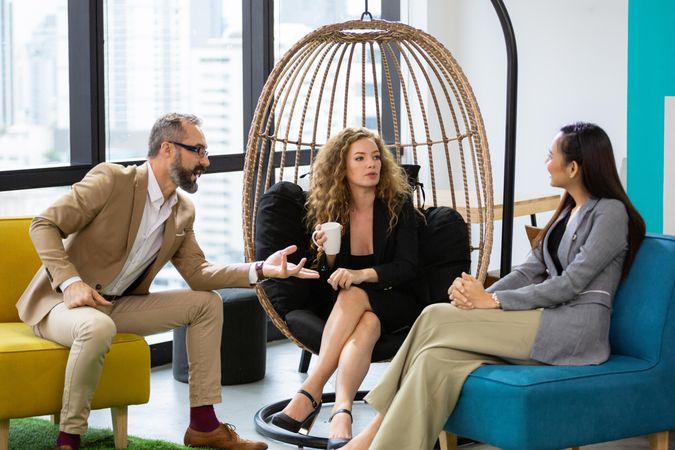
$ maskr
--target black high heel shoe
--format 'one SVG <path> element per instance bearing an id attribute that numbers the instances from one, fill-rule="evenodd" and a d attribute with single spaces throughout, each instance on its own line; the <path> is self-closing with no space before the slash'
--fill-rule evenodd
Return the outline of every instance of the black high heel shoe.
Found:
<path id="1" fill-rule="evenodd" d="M 317 418 L 321 408 L 321 402 L 316 402 L 314 398 L 307 391 L 300 389 L 298 393 L 302 394 L 310 400 L 314 409 L 304 420 L 300 421 L 294 419 L 282 412 L 278 412 L 272 415 L 270 421 L 273 425 L 291 432 L 297 433 L 302 430 L 308 433 Z"/>
<path id="2" fill-rule="evenodd" d="M 330 450 L 342 448 L 344 446 L 352 439 L 350 438 L 329 438 L 327 445 L 326 450 Z M 335 416 L 336 415 L 342 413 L 348 414 L 352 423 L 353 423 L 353 417 L 351 411 L 347 409 L 339 409 L 332 414 L 329 420 L 330 423 Z"/>

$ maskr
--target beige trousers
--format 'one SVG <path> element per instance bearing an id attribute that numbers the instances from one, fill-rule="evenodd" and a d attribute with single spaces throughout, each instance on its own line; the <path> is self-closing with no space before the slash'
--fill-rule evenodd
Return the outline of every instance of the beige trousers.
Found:
<path id="1" fill-rule="evenodd" d="M 541 316 L 541 311 L 461 310 L 449 304 L 435 304 L 426 308 L 418 318 L 405 341 L 376 387 L 364 399 L 385 417 L 369 450 L 386 449 L 427 450 L 432 448 L 448 417 L 456 405 L 464 383 L 469 374 L 483 364 L 538 364 L 529 358 Z"/>
<path id="2" fill-rule="evenodd" d="M 197 406 L 213 404 L 221 402 L 220 371 L 220 348 L 223 318 L 222 300 L 217 293 L 209 291 L 176 290 L 140 296 L 125 296 L 115 301 L 113 306 L 67 308 L 63 302 L 53 308 L 47 316 L 34 327 L 34 334 L 71 348 L 66 368 L 61 415 L 60 430 L 75 434 L 83 434 L 86 430 L 92 399 L 101 374 L 104 359 L 116 333 L 133 333 L 145 336 L 187 325 L 187 347 L 189 370 L 190 406 Z"/>

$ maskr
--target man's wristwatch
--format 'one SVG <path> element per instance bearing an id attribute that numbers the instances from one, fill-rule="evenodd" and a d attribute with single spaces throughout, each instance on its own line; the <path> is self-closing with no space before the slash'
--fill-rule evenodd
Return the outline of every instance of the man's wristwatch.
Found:
<path id="1" fill-rule="evenodd" d="M 255 269 L 257 277 L 257 281 L 260 282 L 268 278 L 266 278 L 263 272 L 263 269 L 264 261 L 257 261 L 255 264 Z"/>

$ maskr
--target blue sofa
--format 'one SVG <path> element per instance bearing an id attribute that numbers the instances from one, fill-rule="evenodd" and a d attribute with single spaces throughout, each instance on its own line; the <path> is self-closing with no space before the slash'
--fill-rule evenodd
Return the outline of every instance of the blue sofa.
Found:
<path id="1" fill-rule="evenodd" d="M 520 366 L 498 365 L 480 367 L 468 378 L 456 407 L 445 424 L 441 439 L 443 448 L 456 448 L 456 436 L 463 436 L 507 450 L 533 450 L 560 449 L 650 434 L 653 449 L 668 449 L 668 430 L 675 429 L 675 237 L 649 234 L 641 245 L 629 275 L 620 286 L 615 300 L 610 335 L 612 354 L 607 362 L 594 366 Z"/>

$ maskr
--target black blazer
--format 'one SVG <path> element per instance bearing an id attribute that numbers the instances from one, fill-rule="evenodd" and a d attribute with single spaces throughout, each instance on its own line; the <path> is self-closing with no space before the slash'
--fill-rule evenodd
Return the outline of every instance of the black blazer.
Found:
<path id="1" fill-rule="evenodd" d="M 418 237 L 416 212 L 411 202 L 407 200 L 401 204 L 397 223 L 392 231 L 388 234 L 389 220 L 389 214 L 386 206 L 381 200 L 376 199 L 374 204 L 373 219 L 373 240 L 375 264 L 373 268 L 378 274 L 378 283 L 366 283 L 374 289 L 388 290 L 411 281 L 415 278 L 417 272 L 418 258 Z M 334 270 L 341 267 L 349 267 L 349 258 L 351 254 L 350 241 L 350 231 L 347 227 L 341 241 L 341 252 L 337 255 L 335 266 L 330 270 L 324 270 L 321 277 L 327 279 Z"/>

